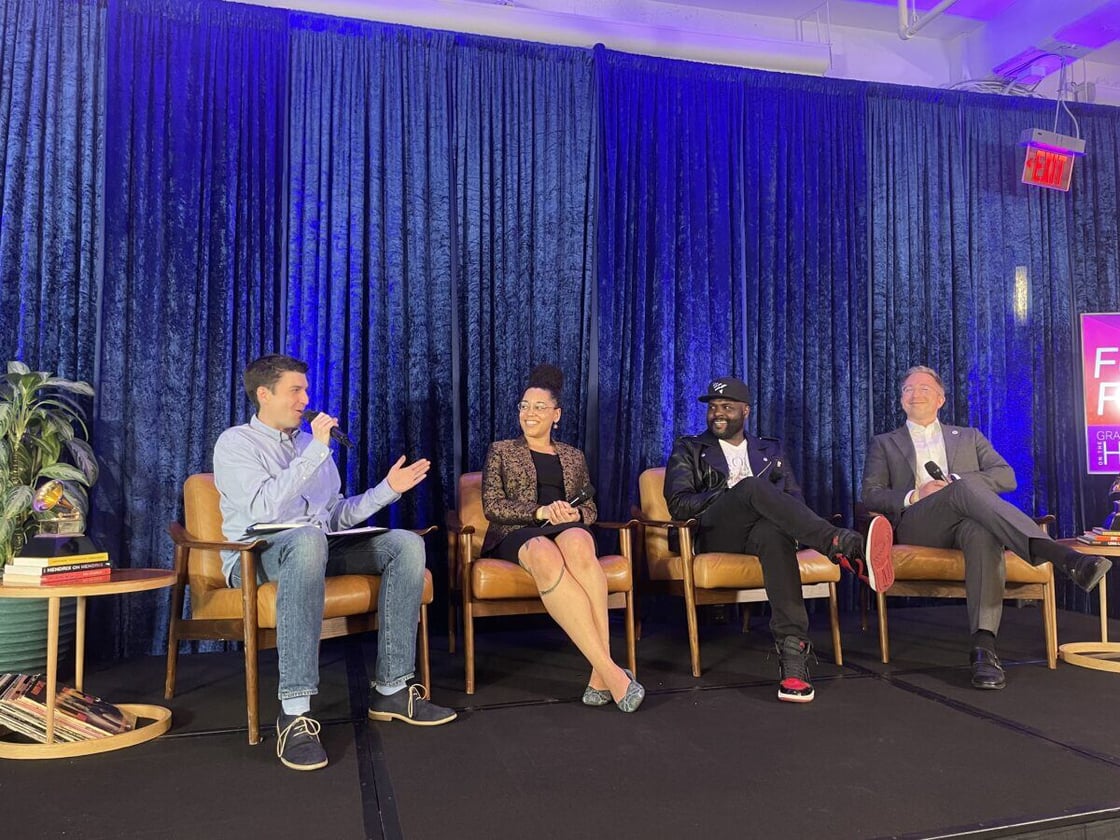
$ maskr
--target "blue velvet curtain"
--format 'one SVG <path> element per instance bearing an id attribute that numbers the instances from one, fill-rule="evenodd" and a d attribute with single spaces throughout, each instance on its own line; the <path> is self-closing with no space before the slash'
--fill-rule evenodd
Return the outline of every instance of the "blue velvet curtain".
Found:
<path id="1" fill-rule="evenodd" d="M 3 362 L 17 357 L 33 367 L 71 378 L 93 380 L 95 376 L 104 212 L 105 8 L 95 0 L 72 0 L 44 3 L 39 0 L 11 0 L 0 7 L 0 345 Z"/>
<path id="2" fill-rule="evenodd" d="M 362 443 L 341 458 L 345 484 L 352 493 L 377 483 L 400 455 L 431 458 L 434 466 L 427 480 L 381 517 L 392 523 L 441 522 L 443 507 L 454 500 L 451 290 L 452 238 L 450 228 L 451 193 L 447 75 L 449 35 L 307 15 L 291 16 L 290 197 L 289 205 L 288 350 L 311 364 L 309 374 L 318 404 L 330 413 L 342 412 L 343 424 Z"/>
<path id="3" fill-rule="evenodd" d="M 584 446 L 589 391 L 594 391 L 592 355 L 593 257 L 595 219 L 593 208 L 597 143 L 592 55 L 584 50 L 459 36 L 451 60 L 450 89 L 453 102 L 454 210 L 459 341 L 462 471 L 480 470 L 488 443 L 520 434 L 515 406 L 523 392 L 532 364 L 553 363 L 566 375 L 558 439 Z"/>
<path id="4" fill-rule="evenodd" d="M 662 464 L 674 435 L 704 426 L 697 395 L 711 376 L 729 372 L 746 378 L 756 394 L 751 429 L 783 438 L 812 505 L 823 513 L 850 510 L 868 436 L 898 425 L 897 376 L 914 362 L 934 365 L 950 384 L 946 419 L 982 427 L 1017 469 L 1023 508 L 1057 513 L 1065 536 L 1100 517 L 1105 484 L 1084 481 L 1077 368 L 1077 313 L 1120 309 L 1120 110 L 1075 106 L 1088 149 L 1067 195 L 1020 186 L 1019 130 L 1052 125 L 1052 103 L 796 77 L 355 22 L 207 0 L 81 0 L 5 0 L 0 6 L 0 335 L 9 356 L 93 380 L 97 391 L 95 445 L 104 464 L 91 527 L 121 566 L 169 566 L 166 524 L 180 515 L 180 484 L 189 473 L 208 469 L 216 435 L 249 415 L 238 377 L 248 359 L 280 348 L 309 359 L 319 407 L 340 412 L 361 446 L 341 460 L 348 491 L 378 480 L 398 454 L 433 458 L 434 474 L 390 519 L 438 522 L 453 501 L 455 475 L 479 467 L 487 443 L 516 433 L 515 402 L 532 363 L 554 361 L 569 377 L 560 438 L 586 446 L 606 516 L 627 513 L 641 468 Z M 98 636 L 113 653 L 159 652 L 164 641 L 165 597 L 107 600 Z M 1063 604 L 1088 610 L 1089 600 L 1067 590 Z"/>
<path id="5" fill-rule="evenodd" d="M 865 200 L 866 174 L 863 156 L 863 86 L 638 57 L 602 50 L 599 55 L 603 158 L 599 203 L 600 449 L 612 455 L 600 465 L 603 505 L 618 516 L 628 511 L 639 471 L 665 462 L 674 435 L 704 429 L 704 411 L 696 399 L 710 378 L 730 372 L 747 380 L 756 398 L 749 424 L 757 433 L 781 437 L 810 503 L 823 512 L 850 511 L 856 482 L 855 454 L 868 435 L 864 402 L 867 385 Z"/>
<path id="6" fill-rule="evenodd" d="M 169 3 L 152 0 L 114 0 L 109 9 L 106 169 L 106 253 L 97 422 L 101 477 L 95 496 L 96 536 L 120 567 L 170 566 L 171 550 L 166 525 L 181 516 L 181 486 L 188 474 L 210 469 L 212 446 L 221 430 L 249 417 L 239 375 L 248 359 L 280 347 L 283 224 L 284 122 L 286 114 L 288 38 L 286 13 L 203 0 Z M 159 650 L 166 633 L 166 592 L 105 601 L 118 613 L 113 636 L 117 651 Z"/>

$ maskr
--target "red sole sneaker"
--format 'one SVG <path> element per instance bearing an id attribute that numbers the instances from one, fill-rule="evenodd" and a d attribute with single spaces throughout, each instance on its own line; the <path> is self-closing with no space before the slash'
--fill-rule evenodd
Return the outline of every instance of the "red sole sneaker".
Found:
<path id="1" fill-rule="evenodd" d="M 778 699 L 785 702 L 804 703 L 811 702 L 814 698 L 814 690 L 812 685 L 798 679 L 787 679 L 779 684 L 778 695 Z"/>
<path id="2" fill-rule="evenodd" d="M 871 520 L 865 545 L 868 583 L 875 592 L 885 592 L 893 585 L 895 576 L 891 554 L 893 543 L 893 529 L 889 520 L 882 516 L 878 516 Z"/>

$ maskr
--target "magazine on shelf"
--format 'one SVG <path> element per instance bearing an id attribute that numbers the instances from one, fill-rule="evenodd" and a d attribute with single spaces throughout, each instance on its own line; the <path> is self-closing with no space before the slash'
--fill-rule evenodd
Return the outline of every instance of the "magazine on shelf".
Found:
<path id="1" fill-rule="evenodd" d="M 63 686 L 57 690 L 54 723 L 55 739 L 60 742 L 74 742 L 110 736 L 133 730 L 136 720 L 134 715 L 100 699 L 69 686 Z M 4 674 L 0 676 L 0 725 L 41 743 L 46 741 L 46 681 L 44 675 Z"/>
<path id="2" fill-rule="evenodd" d="M 250 536 L 272 533 L 315 524 L 307 522 L 288 522 L 286 523 L 258 523 L 251 525 L 247 532 Z M 377 526 L 364 526 L 355 528 L 336 530 L 325 530 L 326 536 L 342 536 L 366 534 L 372 535 L 387 532 L 388 528 Z"/>

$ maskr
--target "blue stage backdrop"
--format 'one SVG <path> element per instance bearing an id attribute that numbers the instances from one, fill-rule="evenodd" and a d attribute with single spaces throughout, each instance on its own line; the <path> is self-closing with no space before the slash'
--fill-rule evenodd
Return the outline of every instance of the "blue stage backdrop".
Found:
<path id="1" fill-rule="evenodd" d="M 166 524 L 181 515 L 180 488 L 187 474 L 211 469 L 211 449 L 220 430 L 249 416 L 239 371 L 259 353 L 281 350 L 308 358 L 318 407 L 338 412 L 362 445 L 341 464 L 348 492 L 378 481 L 397 454 L 435 460 L 433 476 L 386 520 L 440 523 L 454 500 L 456 475 L 479 468 L 488 442 L 517 433 L 514 405 L 533 362 L 555 361 L 568 376 L 560 438 L 586 448 L 606 518 L 628 515 L 641 469 L 662 463 L 675 435 L 704 426 L 697 395 L 712 375 L 744 376 L 756 394 L 751 430 L 782 438 L 815 509 L 851 516 L 868 437 L 899 425 L 897 377 L 913 363 L 937 366 L 950 386 L 945 420 L 979 426 L 1014 465 L 1021 485 L 1011 498 L 1028 511 L 1057 513 L 1061 534 L 1072 534 L 1102 515 L 1105 482 L 1084 480 L 1077 395 L 1077 312 L 1120 310 L 1120 109 L 1071 104 L 1089 146 L 1067 195 L 1020 186 L 1020 130 L 1053 125 L 1052 102 L 807 78 L 343 20 L 211 0 L 0 0 L 1 100 L 0 343 L 6 357 L 93 381 L 98 391 L 94 444 L 104 463 L 92 528 L 120 566 L 171 566 Z M 166 597 L 152 594 L 101 606 L 98 653 L 160 653 L 165 643 Z M 430 543 L 432 569 L 442 581 L 443 538 Z M 1089 610 L 1092 600 L 1065 588 L 1061 604 Z"/>

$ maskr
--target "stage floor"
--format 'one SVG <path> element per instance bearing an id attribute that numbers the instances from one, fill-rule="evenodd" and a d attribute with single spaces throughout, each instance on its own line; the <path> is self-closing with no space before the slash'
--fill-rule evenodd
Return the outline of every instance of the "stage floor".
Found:
<path id="1" fill-rule="evenodd" d="M 240 654 L 182 655 L 172 730 L 159 740 L 120 752 L 59 761 L 0 762 L 0 807 L 5 838 L 409 838 L 669 838 L 703 836 L 774 838 L 991 837 L 1120 838 L 1120 677 L 1065 665 L 1046 669 L 1038 609 L 1007 607 L 999 645 L 1010 683 L 1003 692 L 982 692 L 969 688 L 964 607 L 952 605 L 891 610 L 892 664 L 879 663 L 876 631 L 860 631 L 857 616 L 844 617 L 844 667 L 834 665 L 826 626 L 814 624 L 816 700 L 801 706 L 776 700 L 776 663 L 762 619 L 743 635 L 735 622 L 702 626 L 703 677 L 691 678 L 682 621 L 646 622 L 639 648 L 639 676 L 649 695 L 634 716 L 578 703 L 587 674 L 577 654 L 544 616 L 509 623 L 479 622 L 476 695 L 462 694 L 462 656 L 448 656 L 445 637 L 432 639 L 434 699 L 462 710 L 458 722 L 434 729 L 365 721 L 364 710 L 375 639 L 333 640 L 323 646 L 321 691 L 314 706 L 331 764 L 320 772 L 285 771 L 276 758 L 273 731 L 257 748 L 246 745 Z M 116 702 L 162 703 L 163 659 L 154 657 L 95 667 L 87 674 L 86 689 Z M 1059 614 L 1060 641 L 1089 640 L 1099 628 L 1092 616 Z M 275 718 L 275 654 L 262 655 L 262 718 Z M 621 624 L 611 631 L 621 661 Z"/>

